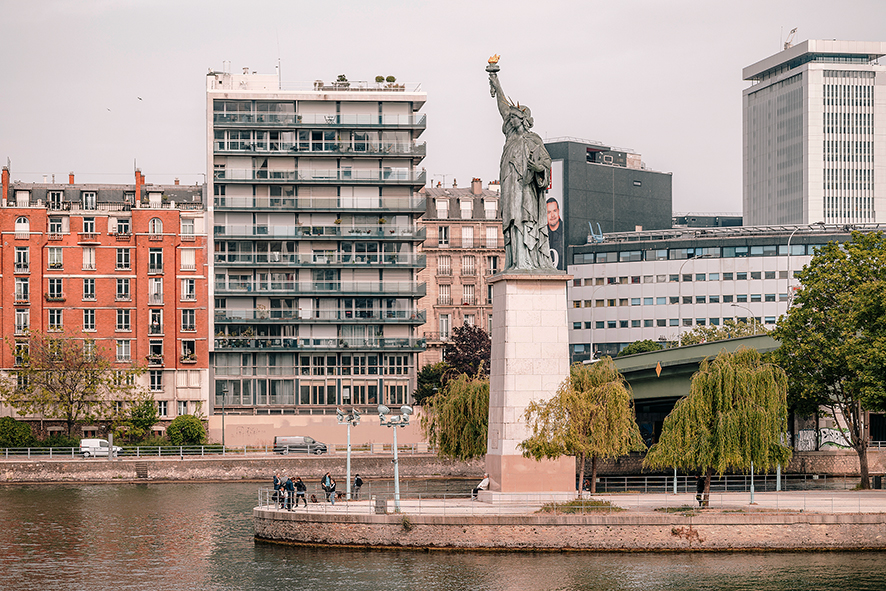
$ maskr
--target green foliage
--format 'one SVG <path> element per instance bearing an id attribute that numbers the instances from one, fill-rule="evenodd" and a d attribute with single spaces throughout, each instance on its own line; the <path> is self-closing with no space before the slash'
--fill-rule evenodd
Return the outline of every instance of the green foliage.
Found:
<path id="1" fill-rule="evenodd" d="M 342 82 L 348 82 L 348 80 L 345 74 L 339 74 L 336 81 L 341 83 Z"/>
<path id="2" fill-rule="evenodd" d="M 636 341 L 630 344 L 620 351 L 617 356 L 618 357 L 653 351 L 662 350 L 664 346 L 658 342 L 647 339 L 646 340 Z"/>
<path id="3" fill-rule="evenodd" d="M 132 443 L 143 439 L 150 434 L 152 427 L 160 420 L 156 404 L 151 393 L 146 393 L 138 400 L 133 402 L 121 413 L 115 418 L 114 425 L 115 438 Z"/>
<path id="4" fill-rule="evenodd" d="M 94 346 L 94 342 L 63 333 L 45 333 L 30 331 L 26 343 L 12 338 L 7 339 L 12 354 L 21 361 L 15 371 L 0 376 L 0 399 L 21 414 L 39 414 L 46 418 L 65 420 L 69 435 L 78 422 L 111 419 L 114 414 L 115 402 L 130 402 L 138 397 L 141 390 L 135 383 L 136 377 L 144 373 L 144 368 L 135 365 L 112 362 L 104 351 Z"/>
<path id="5" fill-rule="evenodd" d="M 692 330 L 682 334 L 681 343 L 683 346 L 750 336 L 757 334 L 765 334 L 768 332 L 764 325 L 758 322 L 752 321 L 736 321 L 732 319 L 727 319 L 722 326 L 695 326 Z"/>
<path id="6" fill-rule="evenodd" d="M 822 409 L 848 426 L 848 443 L 859 456 L 862 488 L 869 487 L 867 455 L 868 437 L 864 424 L 864 412 L 886 410 L 886 280 L 886 238 L 882 232 L 863 233 L 853 232 L 851 241 L 844 244 L 830 243 L 820 248 L 799 276 L 802 285 L 789 312 L 780 318 L 773 334 L 782 344 L 772 357 L 790 376 L 789 401 L 797 413 L 808 416 Z"/>
<path id="7" fill-rule="evenodd" d="M 444 358 L 446 362 L 453 370 L 444 376 L 444 385 L 450 376 L 461 374 L 488 376 L 491 356 L 491 342 L 488 334 L 480 327 L 468 325 L 464 325 L 453 329 L 451 341 L 444 346 Z"/>
<path id="8" fill-rule="evenodd" d="M 396 82 L 396 78 L 394 76 L 390 75 L 385 78 L 385 79 L 388 83 L 392 84 Z"/>
<path id="9" fill-rule="evenodd" d="M 440 456 L 462 460 L 466 460 L 486 455 L 489 406 L 489 379 L 463 374 L 447 382 L 442 391 L 426 400 L 421 422 L 427 441 L 436 448 Z"/>
<path id="10" fill-rule="evenodd" d="M 15 419 L 11 417 L 2 417 L 0 420 L 0 448 L 15 447 L 30 447 L 34 442 L 34 438 L 30 426 L 26 423 Z"/>
<path id="11" fill-rule="evenodd" d="M 595 471 L 597 458 L 613 458 L 625 455 L 632 451 L 641 451 L 646 449 L 635 417 L 631 391 L 610 357 L 604 357 L 592 364 L 575 363 L 571 367 L 569 376 L 550 400 L 531 402 L 524 413 L 532 435 L 520 444 L 524 456 L 538 459 L 564 456 L 578 456 L 580 463 L 580 482 L 584 481 L 584 458 L 593 458 Z M 597 477 L 592 475 L 592 492 Z"/>
<path id="12" fill-rule="evenodd" d="M 763 471 L 786 465 L 791 456 L 791 449 L 782 442 L 787 429 L 787 377 L 781 368 L 764 362 L 756 350 L 741 347 L 733 353 L 724 350 L 713 360 L 705 359 L 692 379 L 689 395 L 680 400 L 665 420 L 660 440 L 650 448 L 643 466 L 654 469 L 669 468 L 722 474 L 729 469 L 750 470 L 752 462 L 755 470 Z"/>
<path id="13" fill-rule="evenodd" d="M 180 415 L 174 419 L 167 428 L 167 435 L 171 443 L 178 446 L 187 445 L 200 445 L 206 442 L 206 434 L 204 426 L 201 420 L 193 415 Z"/>
<path id="14" fill-rule="evenodd" d="M 596 499 L 577 499 L 571 501 L 560 503 L 546 503 L 539 509 L 538 513 L 573 514 L 578 514 L 604 512 L 611 513 L 626 511 L 624 509 L 613 504 L 609 501 L 605 501 Z"/>
<path id="15" fill-rule="evenodd" d="M 75 436 L 58 433 L 39 441 L 35 442 L 35 447 L 40 447 L 47 448 L 51 447 L 72 448 L 74 447 L 79 448 L 80 442 L 80 438 Z"/>
<path id="16" fill-rule="evenodd" d="M 413 400 L 416 405 L 422 405 L 430 397 L 434 395 L 442 389 L 443 375 L 451 368 L 446 362 L 437 362 L 439 363 L 425 365 L 417 374 L 417 387 L 413 394 Z"/>
<path id="17" fill-rule="evenodd" d="M 379 75 L 375 77 L 375 82 L 378 83 L 382 83 L 385 81 L 385 77 L 380 75 Z"/>

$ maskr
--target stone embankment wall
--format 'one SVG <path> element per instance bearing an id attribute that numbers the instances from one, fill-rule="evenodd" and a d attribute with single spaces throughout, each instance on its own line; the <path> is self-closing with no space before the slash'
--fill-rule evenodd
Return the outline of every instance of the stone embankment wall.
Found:
<path id="1" fill-rule="evenodd" d="M 256 458 L 232 457 L 182 458 L 123 458 L 110 461 L 102 458 L 82 459 L 11 461 L 0 461 L 0 482 L 81 482 L 143 480 L 191 481 L 196 480 L 221 481 L 260 480 L 269 481 L 277 470 L 286 475 L 299 476 L 306 480 L 318 480 L 328 471 L 334 475 L 344 477 L 346 470 L 346 456 L 313 456 L 309 457 L 283 456 Z M 398 459 L 401 478 L 451 478 L 466 477 L 475 478 L 485 470 L 482 460 L 471 462 L 459 462 L 443 460 L 432 454 L 402 456 Z M 393 478 L 393 464 L 389 455 L 379 456 L 352 456 L 350 472 L 372 478 Z"/>
<path id="2" fill-rule="evenodd" d="M 397 515 L 349 515 L 275 511 L 256 508 L 253 512 L 255 536 L 259 540 L 289 544 L 455 550 L 494 550 L 685 551 L 856 549 L 886 549 L 886 514 L 703 514 L 690 517 L 673 514 L 641 514 L 594 516 L 556 515 L 492 516 Z"/>

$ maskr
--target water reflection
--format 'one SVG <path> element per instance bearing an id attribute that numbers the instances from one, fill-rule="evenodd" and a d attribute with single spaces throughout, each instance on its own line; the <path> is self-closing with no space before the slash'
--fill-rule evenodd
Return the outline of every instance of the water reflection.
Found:
<path id="1" fill-rule="evenodd" d="M 403 552 L 301 548 L 253 542 L 251 508 L 255 505 L 257 484 L 214 484 L 11 486 L 0 488 L 0 589 L 224 589 L 413 590 L 573 591 L 584 590 L 701 590 L 882 589 L 886 569 L 879 553 L 688 554 L 486 553 Z"/>

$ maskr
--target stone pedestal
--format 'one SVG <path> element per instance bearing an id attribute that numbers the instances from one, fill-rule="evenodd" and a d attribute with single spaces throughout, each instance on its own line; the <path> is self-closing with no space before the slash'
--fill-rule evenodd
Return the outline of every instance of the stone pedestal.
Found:
<path id="1" fill-rule="evenodd" d="M 493 308 L 490 380 L 490 410 L 486 461 L 491 493 L 575 493 L 575 460 L 571 457 L 539 461 L 523 457 L 518 444 L 530 435 L 523 415 L 530 401 L 550 398 L 568 375 L 569 369 L 566 286 L 571 276 L 561 273 L 541 275 L 537 274 L 504 273 L 489 279 L 493 285 Z"/>

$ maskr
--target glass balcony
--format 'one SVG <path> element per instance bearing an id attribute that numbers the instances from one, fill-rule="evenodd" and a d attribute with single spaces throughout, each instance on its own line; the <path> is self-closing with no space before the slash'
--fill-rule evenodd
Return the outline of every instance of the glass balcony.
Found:
<path id="1" fill-rule="evenodd" d="M 311 266 L 335 267 L 362 266 L 369 264 L 405 268 L 426 268 L 426 255 L 406 253 L 344 253 L 334 252 L 327 254 L 311 254 L 269 253 L 265 252 L 248 254 L 216 253 L 214 259 L 216 265 L 229 267 L 261 265 L 274 267 Z"/>
<path id="2" fill-rule="evenodd" d="M 213 123 L 219 126 L 241 126 L 245 125 L 277 127 L 281 126 L 298 127 L 310 126 L 315 127 L 367 127 L 426 128 L 426 115 L 422 113 L 406 114 L 388 114 L 384 115 L 374 114 L 313 114 L 250 112 L 224 113 L 215 112 L 213 116 Z"/>
<path id="3" fill-rule="evenodd" d="M 388 338 L 382 337 L 332 338 L 264 337 L 253 337 L 217 335 L 215 339 L 215 351 L 234 350 L 251 350 L 258 349 L 292 351 L 303 350 L 312 351 L 336 351 L 344 349 L 355 350 L 373 350 L 414 351 L 423 350 L 426 346 L 424 337 L 410 337 Z"/>
<path id="4" fill-rule="evenodd" d="M 326 282 L 304 281 L 300 282 L 290 281 L 231 281 L 226 282 L 216 281 L 215 286 L 215 294 L 236 295 L 246 293 L 270 294 L 275 293 L 322 295 L 350 295 L 377 294 L 381 295 L 396 294 L 413 297 L 423 297 L 426 293 L 426 284 L 417 282 L 375 281 L 347 282 L 332 281 Z"/>
<path id="5" fill-rule="evenodd" d="M 248 308 L 246 309 L 223 309 L 215 311 L 215 319 L 216 323 L 271 322 L 289 323 L 296 322 L 314 323 L 325 322 L 347 322 L 354 320 L 401 324 L 424 324 L 426 320 L 426 312 L 420 309 L 400 310 L 327 309 L 317 310 L 275 310 Z"/>
<path id="6" fill-rule="evenodd" d="M 397 143 L 364 141 L 342 143 L 336 142 L 286 142 L 274 141 L 248 142 L 236 140 L 214 140 L 214 153 L 222 155 L 249 154 L 290 155 L 297 153 L 316 155 L 330 155 L 350 157 L 412 157 L 419 160 L 426 156 L 426 143 Z"/>
<path id="7" fill-rule="evenodd" d="M 303 226 L 279 225 L 233 224 L 229 225 L 215 225 L 213 234 L 218 238 L 222 237 L 234 239 L 251 238 L 266 238 L 270 239 L 289 238 L 307 238 L 316 239 L 331 238 L 337 240 L 343 238 L 363 239 L 368 238 L 398 240 L 424 240 L 426 236 L 426 228 L 414 226 L 397 226 L 384 224 L 362 225 Z"/>
<path id="8" fill-rule="evenodd" d="M 413 197 L 281 197 L 252 197 L 216 196 L 214 200 L 214 207 L 218 210 L 240 210 L 244 209 L 255 210 L 287 211 L 294 210 L 315 210 L 328 211 L 333 210 L 387 212 L 424 212 L 426 208 L 426 199 Z"/>
<path id="9" fill-rule="evenodd" d="M 231 183 L 241 182 L 272 181 L 305 184 L 326 184 L 330 183 L 355 184 L 393 184 L 424 185 L 426 180 L 426 172 L 419 170 L 410 170 L 405 168 L 375 169 L 363 170 L 359 169 L 297 170 L 239 169 L 226 169 L 214 170 L 214 177 L 216 181 L 223 181 Z"/>

